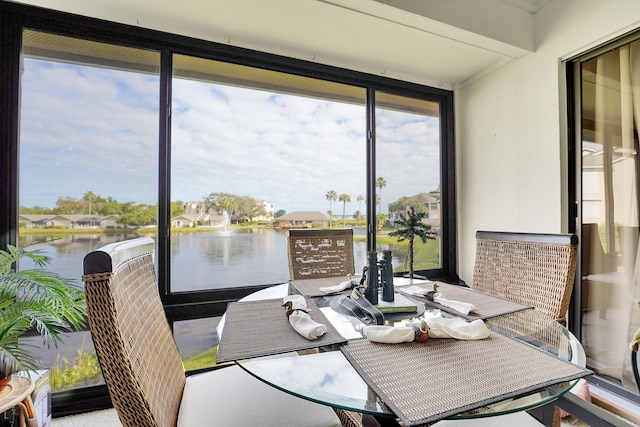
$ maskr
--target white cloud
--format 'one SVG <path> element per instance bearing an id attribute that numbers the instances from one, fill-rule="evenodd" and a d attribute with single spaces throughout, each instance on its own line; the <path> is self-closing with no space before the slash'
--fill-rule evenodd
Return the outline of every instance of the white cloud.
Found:
<path id="1" fill-rule="evenodd" d="M 200 200 L 211 192 L 228 192 L 272 201 L 277 209 L 326 211 L 330 207 L 324 196 L 328 190 L 350 194 L 352 201 L 345 210 L 350 214 L 358 209 L 357 195 L 366 196 L 366 175 L 365 107 L 361 106 L 228 86 L 220 86 L 185 80 L 174 80 L 172 112 L 172 200 Z M 110 196 L 121 202 L 155 203 L 157 191 L 158 145 L 158 77 L 120 71 L 27 60 L 22 87 L 20 204 L 26 206 L 53 206 L 59 196 L 81 197 L 88 189 L 104 197 Z M 383 190 L 383 204 L 436 187 L 439 179 L 438 120 L 410 114 L 380 111 L 377 121 L 378 151 L 378 175 L 386 178 L 387 186 Z M 342 213 L 342 205 L 336 201 L 332 211 Z"/>

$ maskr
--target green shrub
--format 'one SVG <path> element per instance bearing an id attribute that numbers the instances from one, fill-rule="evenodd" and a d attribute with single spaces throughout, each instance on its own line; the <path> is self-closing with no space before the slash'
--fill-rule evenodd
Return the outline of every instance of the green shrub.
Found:
<path id="1" fill-rule="evenodd" d="M 51 375 L 52 391 L 54 392 L 83 386 L 99 384 L 102 380 L 101 370 L 99 364 L 96 352 L 84 352 L 79 349 L 76 356 L 71 362 L 66 359 L 58 357 L 56 364 L 51 367 L 50 371 Z"/>

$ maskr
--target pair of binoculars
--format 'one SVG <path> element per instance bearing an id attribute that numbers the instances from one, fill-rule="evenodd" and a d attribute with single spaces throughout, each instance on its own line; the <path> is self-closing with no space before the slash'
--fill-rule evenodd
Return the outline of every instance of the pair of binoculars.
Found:
<path id="1" fill-rule="evenodd" d="M 373 305 L 378 305 L 379 289 L 382 288 L 382 300 L 389 302 L 394 301 L 393 272 L 391 250 L 383 250 L 383 258 L 378 260 L 377 252 L 371 251 L 367 253 L 367 264 L 363 269 L 362 279 L 365 285 L 364 294 L 365 298 Z"/>

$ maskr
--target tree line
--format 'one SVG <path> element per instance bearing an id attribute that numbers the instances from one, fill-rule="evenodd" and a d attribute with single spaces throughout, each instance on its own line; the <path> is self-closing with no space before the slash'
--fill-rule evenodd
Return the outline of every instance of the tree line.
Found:
<path id="1" fill-rule="evenodd" d="M 104 197 L 97 195 L 92 191 L 87 191 L 82 198 L 64 197 L 59 197 L 54 208 L 47 208 L 38 206 L 31 208 L 20 206 L 20 214 L 41 214 L 64 215 L 79 215 L 98 216 L 103 217 L 111 215 L 117 216 L 116 223 L 123 226 L 136 226 L 157 225 L 158 209 L 156 204 L 149 204 L 130 202 L 119 202 L 110 196 Z M 184 213 L 183 202 L 180 201 L 171 202 L 171 218 Z"/>
<path id="2" fill-rule="evenodd" d="M 207 212 L 216 212 L 221 214 L 226 210 L 232 222 L 241 222 L 246 220 L 250 222 L 259 217 L 263 217 L 267 215 L 267 211 L 265 205 L 260 201 L 251 197 L 245 196 L 240 196 L 228 193 L 220 192 L 215 192 L 204 198 L 204 205 Z"/>
<path id="3" fill-rule="evenodd" d="M 157 204 L 149 204 L 130 202 L 119 202 L 110 196 L 104 197 L 96 194 L 92 191 L 87 191 L 81 198 L 67 197 L 59 197 L 54 208 L 38 207 L 20 207 L 20 214 L 84 215 L 105 217 L 111 215 L 117 216 L 116 223 L 123 226 L 136 226 L 157 225 L 158 211 Z M 246 219 L 250 221 L 257 217 L 266 215 L 266 210 L 264 204 L 253 198 L 245 196 L 239 196 L 228 193 L 215 192 L 204 198 L 203 203 L 205 211 L 220 213 L 227 211 L 232 221 L 238 222 Z M 170 217 L 173 218 L 185 213 L 184 202 L 179 200 L 171 202 L 170 209 Z"/>

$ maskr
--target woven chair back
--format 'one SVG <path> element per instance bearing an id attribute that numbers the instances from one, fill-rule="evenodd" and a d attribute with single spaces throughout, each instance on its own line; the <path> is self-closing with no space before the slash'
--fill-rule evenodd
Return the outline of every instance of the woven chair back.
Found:
<path id="1" fill-rule="evenodd" d="M 473 288 L 524 304 L 533 306 L 558 321 L 565 322 L 575 279 L 578 238 L 573 234 L 544 234 L 477 231 L 476 236 L 476 254 L 473 278 Z"/>
<path id="2" fill-rule="evenodd" d="M 154 241 L 148 237 L 107 246 L 88 254 L 84 260 L 84 280 L 87 302 L 87 313 L 92 336 L 104 378 L 114 406 L 124 427 L 175 427 L 186 378 L 181 359 L 166 318 L 158 292 L 153 260 Z"/>
<path id="3" fill-rule="evenodd" d="M 353 229 L 290 229 L 288 236 L 288 254 L 290 275 L 292 280 L 311 279 L 344 276 L 355 273 L 353 249 Z"/>

